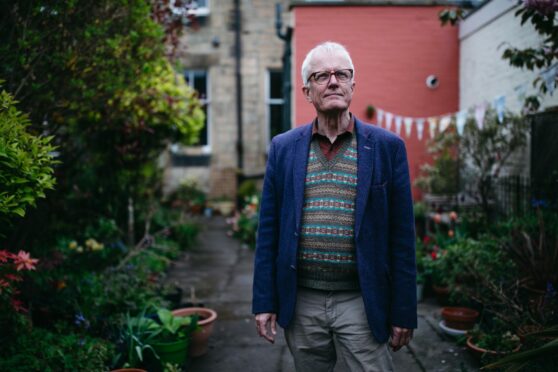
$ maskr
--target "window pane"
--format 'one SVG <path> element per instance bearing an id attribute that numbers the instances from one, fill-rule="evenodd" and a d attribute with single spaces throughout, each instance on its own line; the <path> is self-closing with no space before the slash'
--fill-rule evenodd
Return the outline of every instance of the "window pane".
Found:
<path id="1" fill-rule="evenodd" d="M 269 98 L 283 98 L 283 91 L 282 93 L 283 85 L 283 80 L 282 71 L 270 71 L 270 94 Z"/>
<path id="2" fill-rule="evenodd" d="M 194 82 L 193 86 L 196 91 L 198 91 L 199 97 L 201 99 L 207 99 L 207 73 L 204 71 L 197 71 L 195 72 L 194 73 Z"/>
<path id="3" fill-rule="evenodd" d="M 273 105 L 269 105 L 270 125 L 270 140 L 276 135 L 282 132 L 283 104 L 275 104 Z"/>
<path id="4" fill-rule="evenodd" d="M 204 104 L 202 107 L 203 110 L 205 115 L 204 124 L 203 128 L 200 131 L 198 136 L 199 138 L 198 142 L 195 143 L 195 145 L 207 145 L 208 143 L 208 105 Z"/>

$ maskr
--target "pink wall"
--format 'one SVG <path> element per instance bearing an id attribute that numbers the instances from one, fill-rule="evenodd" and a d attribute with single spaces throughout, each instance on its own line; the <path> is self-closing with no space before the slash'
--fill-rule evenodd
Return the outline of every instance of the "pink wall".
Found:
<path id="1" fill-rule="evenodd" d="M 369 104 L 401 116 L 418 117 L 436 116 L 458 111 L 458 65 L 459 57 L 457 28 L 441 26 L 436 14 L 444 7 L 434 6 L 303 6 L 293 8 L 295 22 L 293 46 L 294 52 L 293 85 L 295 93 L 293 109 L 296 124 L 301 125 L 310 121 L 315 116 L 313 107 L 305 101 L 301 91 L 300 67 L 307 52 L 318 43 L 329 40 L 339 42 L 346 46 L 353 60 L 356 72 L 356 85 L 351 110 L 359 118 L 366 121 L 365 110 Z M 412 180 L 416 177 L 421 164 L 431 160 L 425 148 L 428 131 L 426 124 L 422 141 L 418 141 L 415 125 L 410 138 L 406 138 L 403 125 L 400 136 L 405 140 L 408 152 Z M 426 76 L 436 74 L 440 83 L 437 89 L 431 90 L 425 84 Z M 413 190 L 415 198 L 421 197 L 418 190 Z M 391 131 L 396 131 L 393 123 Z"/>

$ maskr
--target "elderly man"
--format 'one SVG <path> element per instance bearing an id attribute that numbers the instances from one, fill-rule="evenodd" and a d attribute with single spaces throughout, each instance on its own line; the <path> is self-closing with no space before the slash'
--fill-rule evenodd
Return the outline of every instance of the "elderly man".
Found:
<path id="1" fill-rule="evenodd" d="M 401 139 L 390 132 L 362 122 L 348 111 L 355 88 L 355 70 L 348 51 L 340 44 L 327 42 L 317 46 L 308 53 L 302 65 L 303 90 L 306 100 L 315 107 L 316 117 L 312 122 L 277 136 L 272 141 L 265 175 L 257 241 L 253 293 L 253 311 L 259 335 L 272 343 L 276 334 L 276 321 L 284 328 L 288 346 L 293 356 L 297 371 L 332 371 L 339 354 L 352 371 L 389 371 L 393 369 L 388 344 L 396 351 L 409 342 L 417 322 L 416 303 L 415 236 L 410 183 L 405 145 Z"/>

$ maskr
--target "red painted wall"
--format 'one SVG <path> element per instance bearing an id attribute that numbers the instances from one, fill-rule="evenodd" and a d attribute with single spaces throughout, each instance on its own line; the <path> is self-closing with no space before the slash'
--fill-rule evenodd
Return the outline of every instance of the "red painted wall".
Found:
<path id="1" fill-rule="evenodd" d="M 304 100 L 301 90 L 302 84 L 300 68 L 307 52 L 320 42 L 331 40 L 345 45 L 354 61 L 356 85 L 351 110 L 360 120 L 371 121 L 365 117 L 366 108 L 369 104 L 401 116 L 418 117 L 437 116 L 458 111 L 458 72 L 459 50 L 457 28 L 440 25 L 437 15 L 443 7 L 433 6 L 301 6 L 293 9 L 295 25 L 293 43 L 294 57 L 293 84 L 295 93 L 293 106 L 295 123 L 301 125 L 312 120 L 315 115 L 314 107 Z M 418 140 L 414 123 L 411 138 L 406 138 L 403 124 L 400 134 L 406 143 L 412 180 L 419 174 L 420 165 L 431 160 L 426 151 L 426 141 L 428 137 L 428 124 L 425 125 L 422 141 Z M 429 89 L 425 83 L 427 75 L 436 74 L 439 79 L 439 87 L 433 90 Z M 420 192 L 413 188 L 414 199 L 420 198 Z M 396 131 L 394 122 L 391 131 Z"/>

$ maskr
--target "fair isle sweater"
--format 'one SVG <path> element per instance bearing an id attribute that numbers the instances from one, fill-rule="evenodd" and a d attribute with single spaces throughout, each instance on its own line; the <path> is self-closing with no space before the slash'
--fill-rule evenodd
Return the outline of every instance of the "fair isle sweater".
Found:
<path id="1" fill-rule="evenodd" d="M 305 181 L 304 202 L 301 234 L 297 256 L 298 262 L 298 285 L 304 287 L 323 290 L 354 290 L 359 288 L 355 254 L 354 233 L 354 222 L 357 176 L 357 150 L 356 137 L 353 133 L 350 139 L 346 140 L 336 155 L 328 161 L 316 140 L 312 140 L 307 167 L 307 173 Z"/>

